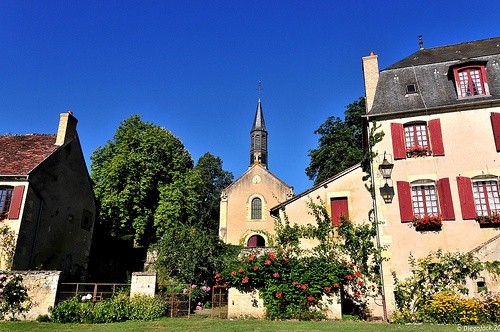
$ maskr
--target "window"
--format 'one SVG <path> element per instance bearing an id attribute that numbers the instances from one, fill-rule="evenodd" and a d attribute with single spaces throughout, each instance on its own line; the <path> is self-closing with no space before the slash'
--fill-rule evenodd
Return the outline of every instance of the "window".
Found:
<path id="1" fill-rule="evenodd" d="M 421 151 L 424 155 L 429 155 L 429 147 L 427 131 L 427 124 L 425 123 L 408 124 L 404 126 L 405 140 L 405 144 L 408 156 L 411 157 L 413 152 Z"/>
<path id="2" fill-rule="evenodd" d="M 406 94 L 413 94 L 417 93 L 417 89 L 416 84 L 408 84 L 406 87 Z"/>
<path id="3" fill-rule="evenodd" d="M 454 69 L 454 75 L 457 89 L 457 93 L 459 98 L 465 98 L 474 96 L 490 94 L 487 91 L 487 85 L 485 69 L 484 64 L 479 66 L 471 66 L 458 68 Z"/>
<path id="4" fill-rule="evenodd" d="M 253 198 L 251 202 L 251 219 L 262 219 L 262 202 L 260 198 Z"/>
<path id="5" fill-rule="evenodd" d="M 13 187 L 0 187 L 0 219 L 4 219 L 8 214 L 12 199 L 13 191 Z"/>
<path id="6" fill-rule="evenodd" d="M 336 198 L 332 198 L 331 201 L 331 216 L 333 225 L 338 226 L 340 225 L 340 219 L 342 215 L 347 218 L 349 218 L 348 209 L 348 202 L 347 197 L 340 197 Z"/>
<path id="7" fill-rule="evenodd" d="M 491 175 L 482 175 L 472 179 L 467 177 L 459 176 L 457 178 L 457 183 L 460 201 L 462 216 L 463 220 L 470 219 L 475 219 L 480 216 L 492 215 L 496 213 L 500 213 L 500 205 L 498 177 Z"/>
<path id="8" fill-rule="evenodd" d="M 435 182 L 430 180 L 424 180 L 416 181 L 411 184 L 404 181 L 397 181 L 397 188 L 401 220 L 403 222 L 410 222 L 415 218 L 421 218 L 425 216 L 434 216 L 439 214 L 445 220 L 455 220 L 455 216 L 449 178 L 442 178 Z"/>
<path id="9" fill-rule="evenodd" d="M 488 180 L 474 181 L 472 186 L 473 190 L 473 194 L 476 211 L 478 216 L 490 216 L 496 214 L 500 212 L 500 200 L 498 188 L 498 181 L 495 179 L 490 179 Z"/>
<path id="10" fill-rule="evenodd" d="M 406 124 L 396 123 L 391 123 L 391 133 L 393 149 L 393 155 L 395 160 L 400 159 L 404 159 L 408 157 L 414 157 L 430 155 L 437 156 L 445 156 L 441 128 L 440 119 L 434 119 L 427 122 L 420 121 L 418 122 L 411 122 Z"/>
<path id="11" fill-rule="evenodd" d="M 0 219 L 6 219 L 4 218 L 13 219 L 19 219 L 20 213 L 24 191 L 24 186 L 14 186 L 16 187 L 8 186 L 0 186 Z"/>
<path id="12" fill-rule="evenodd" d="M 436 190 L 434 184 L 429 184 L 425 185 L 412 186 L 412 197 L 413 213 L 416 218 L 422 218 L 426 216 L 435 216 L 439 214 L 438 207 L 438 203 L 437 199 Z"/>

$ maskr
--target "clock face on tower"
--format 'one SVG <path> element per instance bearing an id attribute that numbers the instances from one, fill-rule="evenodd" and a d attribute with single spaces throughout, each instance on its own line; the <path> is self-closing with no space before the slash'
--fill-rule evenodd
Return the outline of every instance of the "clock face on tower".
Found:
<path id="1" fill-rule="evenodd" d="M 255 184 L 256 184 L 260 183 L 261 179 L 262 178 L 258 175 L 256 175 L 252 178 L 252 182 Z"/>

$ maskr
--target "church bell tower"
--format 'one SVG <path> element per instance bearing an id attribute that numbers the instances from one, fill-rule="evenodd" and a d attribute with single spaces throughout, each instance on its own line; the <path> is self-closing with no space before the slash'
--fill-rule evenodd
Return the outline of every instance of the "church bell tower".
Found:
<path id="1" fill-rule="evenodd" d="M 268 135 L 265 124 L 262 108 L 260 97 L 259 96 L 257 107 L 253 124 L 252 128 L 250 132 L 251 141 L 250 154 L 250 166 L 257 163 L 260 164 L 267 169 L 268 167 L 267 135 Z"/>

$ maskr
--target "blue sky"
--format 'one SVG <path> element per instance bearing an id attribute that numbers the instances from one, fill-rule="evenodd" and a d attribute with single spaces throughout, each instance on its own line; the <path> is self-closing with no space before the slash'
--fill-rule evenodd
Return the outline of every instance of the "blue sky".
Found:
<path id="1" fill-rule="evenodd" d="M 180 138 L 195 160 L 207 151 L 222 158 L 224 168 L 238 177 L 247 169 L 249 160 L 250 130 L 257 102 L 257 82 L 262 81 L 261 97 L 269 138 L 269 169 L 300 193 L 312 185 L 304 173 L 309 163 L 308 151 L 317 147 L 318 136 L 313 133 L 330 115 L 342 116 L 346 105 L 364 94 L 361 58 L 373 51 L 379 55 L 379 64 L 382 69 L 418 50 L 418 34 L 423 35 L 425 48 L 500 36 L 500 10 L 496 1 L 370 1 L 366 0 L 338 1 L 93 1 L 0 1 L 0 111 L 0 134 L 56 133 L 60 112 L 72 110 L 79 121 L 78 130 L 87 161 L 94 150 L 111 139 L 120 122 L 134 114 L 140 114 L 144 120 L 165 127 Z"/>

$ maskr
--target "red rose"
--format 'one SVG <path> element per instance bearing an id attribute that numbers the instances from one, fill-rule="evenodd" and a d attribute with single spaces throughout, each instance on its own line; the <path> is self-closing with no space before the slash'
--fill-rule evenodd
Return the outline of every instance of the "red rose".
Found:
<path id="1" fill-rule="evenodd" d="M 331 291 L 331 287 L 327 286 L 325 286 L 324 289 L 326 292 L 330 292 Z"/>
<path id="2" fill-rule="evenodd" d="M 300 287 L 303 291 L 304 290 L 308 289 L 308 285 L 306 284 L 301 284 Z"/>
<path id="3" fill-rule="evenodd" d="M 232 275 L 234 276 L 238 273 L 236 271 L 232 271 L 231 274 Z"/>
<path id="4" fill-rule="evenodd" d="M 341 286 L 337 283 L 334 283 L 332 286 L 335 288 L 339 288 Z"/>
<path id="5" fill-rule="evenodd" d="M 279 278 L 280 276 L 281 275 L 277 272 L 276 271 L 273 275 L 274 278 Z"/>
<path id="6" fill-rule="evenodd" d="M 255 257 L 253 256 L 249 256 L 248 259 L 248 261 L 253 261 Z"/>
<path id="7" fill-rule="evenodd" d="M 311 302 L 315 301 L 315 299 L 312 295 L 308 295 L 310 296 L 307 296 L 307 301 Z"/>
<path id="8" fill-rule="evenodd" d="M 282 292 L 277 292 L 275 295 L 276 298 L 282 298 Z"/>
<path id="9" fill-rule="evenodd" d="M 266 263 L 264 264 L 268 266 L 271 265 L 272 262 L 270 261 L 272 260 L 266 259 L 264 263 Z"/>
<path id="10" fill-rule="evenodd" d="M 356 271 L 355 274 L 357 278 L 361 278 L 362 277 L 362 273 L 360 271 Z"/>
<path id="11" fill-rule="evenodd" d="M 352 280 L 353 278 L 353 276 L 349 274 L 350 275 L 347 275 L 345 276 L 347 280 Z"/>
<path id="12" fill-rule="evenodd" d="M 246 276 L 242 278 L 241 282 L 244 283 L 244 284 L 249 282 L 249 278 L 250 277 Z"/>
<path id="13" fill-rule="evenodd" d="M 244 269 L 240 268 L 239 271 L 239 273 L 243 273 L 244 271 Z"/>
<path id="14" fill-rule="evenodd" d="M 269 252 L 268 256 L 269 256 L 270 259 L 275 259 L 276 258 L 276 254 L 273 252 Z"/>
<path id="15" fill-rule="evenodd" d="M 256 271 L 258 270 L 258 266 L 253 266 L 253 270 Z"/>

